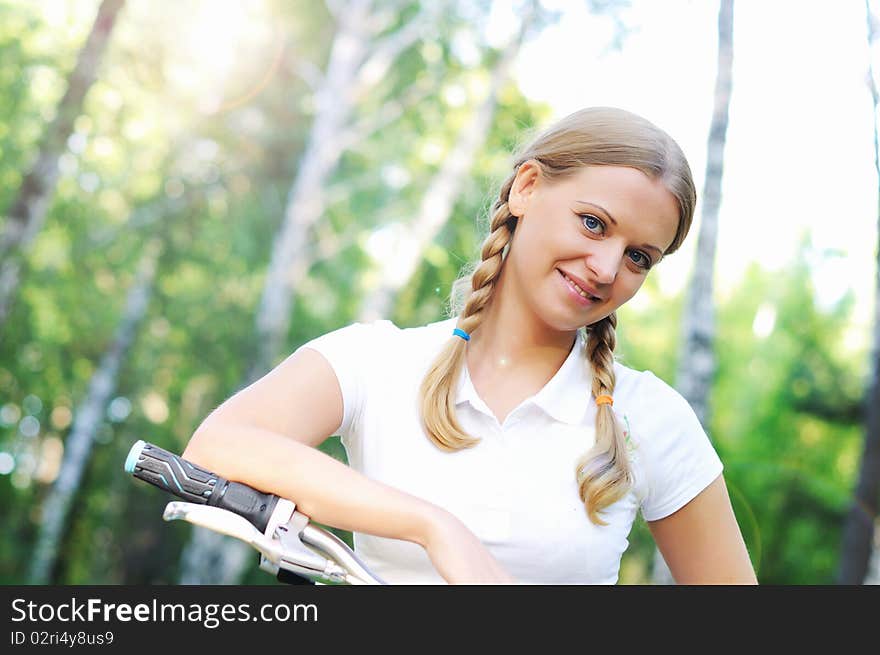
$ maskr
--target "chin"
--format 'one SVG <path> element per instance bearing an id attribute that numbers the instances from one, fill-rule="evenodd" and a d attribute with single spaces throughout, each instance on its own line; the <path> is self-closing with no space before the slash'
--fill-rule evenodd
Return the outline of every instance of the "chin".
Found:
<path id="1" fill-rule="evenodd" d="M 546 313 L 542 318 L 542 322 L 546 325 L 548 329 L 561 333 L 572 333 L 600 319 L 587 319 L 588 322 L 584 322 L 584 319 L 573 321 L 571 316 L 563 316 L 558 313 L 549 317 Z"/>

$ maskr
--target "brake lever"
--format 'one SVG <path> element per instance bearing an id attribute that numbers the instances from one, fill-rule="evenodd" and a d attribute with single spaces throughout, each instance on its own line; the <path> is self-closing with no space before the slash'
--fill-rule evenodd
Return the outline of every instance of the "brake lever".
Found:
<path id="1" fill-rule="evenodd" d="M 330 531 L 311 524 L 311 518 L 297 511 L 295 502 L 279 497 L 277 505 L 269 520 L 264 534 L 280 540 L 286 547 L 295 552 L 305 548 L 310 549 L 329 559 L 344 570 L 347 575 L 334 578 L 334 582 L 344 581 L 350 584 L 386 584 L 383 580 L 371 572 L 344 541 Z M 280 567 L 265 557 L 261 557 L 259 568 L 273 575 L 277 575 L 280 568 L 297 571 L 288 566 Z"/>
<path id="2" fill-rule="evenodd" d="M 275 532 L 275 538 L 269 538 L 259 531 L 246 519 L 229 511 L 216 507 L 179 501 L 172 501 L 167 504 L 162 517 L 165 521 L 182 520 L 240 540 L 255 548 L 263 557 L 274 565 L 313 579 L 320 579 L 333 582 L 345 581 L 347 571 L 332 560 L 320 556 L 303 544 L 298 537 L 304 526 L 300 526 L 297 532 L 288 528 L 293 526 L 279 526 Z M 296 512 L 294 516 L 306 518 L 301 514 Z"/>

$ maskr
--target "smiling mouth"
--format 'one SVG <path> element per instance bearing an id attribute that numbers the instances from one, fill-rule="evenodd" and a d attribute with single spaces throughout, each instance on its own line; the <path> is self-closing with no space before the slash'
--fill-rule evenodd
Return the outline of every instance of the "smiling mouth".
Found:
<path id="1" fill-rule="evenodd" d="M 568 283 L 574 291 L 575 291 L 584 298 L 590 300 L 594 302 L 600 302 L 602 299 L 592 295 L 585 291 L 580 287 L 564 273 L 562 271 L 558 271 Z"/>

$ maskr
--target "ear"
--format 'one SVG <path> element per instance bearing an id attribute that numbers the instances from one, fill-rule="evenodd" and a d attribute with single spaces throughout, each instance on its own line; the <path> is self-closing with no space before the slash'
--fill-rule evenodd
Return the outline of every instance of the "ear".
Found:
<path id="1" fill-rule="evenodd" d="M 529 159 L 521 164 L 511 187 L 508 199 L 508 207 L 512 215 L 519 217 L 524 215 L 528 202 L 540 179 L 540 172 L 539 165 L 534 159 Z"/>

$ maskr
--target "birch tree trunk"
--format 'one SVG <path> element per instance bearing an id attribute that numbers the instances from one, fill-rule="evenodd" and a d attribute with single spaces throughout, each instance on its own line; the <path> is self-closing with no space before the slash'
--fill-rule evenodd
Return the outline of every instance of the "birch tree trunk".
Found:
<path id="1" fill-rule="evenodd" d="M 414 274 L 428 245 L 435 239 L 449 219 L 465 178 L 479 149 L 485 144 L 497 106 L 497 97 L 502 86 L 509 80 L 510 68 L 519 53 L 526 34 L 537 14 L 537 7 L 533 3 L 517 34 L 506 47 L 492 70 L 488 92 L 472 119 L 459 134 L 456 143 L 429 185 L 425 193 L 414 221 L 402 227 L 403 232 L 394 250 L 394 257 L 380 262 L 379 285 L 366 296 L 359 314 L 359 321 L 365 322 L 388 317 L 398 292 Z"/>
<path id="2" fill-rule="evenodd" d="M 379 24 L 370 0 L 351 0 L 343 6 L 334 2 L 328 5 L 337 20 L 338 29 L 334 37 L 326 72 L 314 81 L 316 106 L 315 118 L 286 201 L 282 224 L 275 241 L 256 317 L 258 351 L 245 383 L 249 384 L 269 371 L 286 340 L 297 283 L 307 272 L 309 231 L 325 210 L 325 186 L 347 148 L 391 120 L 404 106 L 390 105 L 383 114 L 358 122 L 353 119 L 358 101 L 382 79 L 400 53 L 419 39 L 427 28 L 428 11 L 435 13 L 443 9 L 444 3 L 432 3 L 408 23 L 388 36 L 376 36 L 387 26 Z M 204 529 L 194 528 L 182 555 L 180 584 L 235 584 L 241 577 L 248 558 L 258 556 L 242 543 Z"/>
<path id="3" fill-rule="evenodd" d="M 688 290 L 686 307 L 683 319 L 679 364 L 676 379 L 676 387 L 692 406 L 702 425 L 708 430 L 710 414 L 709 397 L 715 368 L 714 343 L 715 332 L 713 290 L 718 214 L 721 198 L 724 155 L 732 82 L 733 44 L 733 0 L 721 0 L 718 18 L 718 44 L 717 67 L 713 114 L 707 146 L 707 158 L 702 201 L 701 223 L 698 237 L 696 257 Z M 655 549 L 653 583 L 658 584 L 675 584 L 661 551 Z"/>
<path id="4" fill-rule="evenodd" d="M 42 227 L 48 206 L 55 189 L 58 176 L 58 162 L 73 128 L 74 121 L 81 112 L 84 98 L 93 83 L 119 12 L 126 0 L 104 0 L 101 4 L 89 35 L 80 53 L 76 64 L 67 81 L 67 89 L 58 106 L 56 116 L 48 128 L 39 147 L 35 164 L 27 174 L 7 216 L 0 234 L 0 333 L 7 318 L 19 284 L 23 256 L 29 244 Z"/>
<path id="5" fill-rule="evenodd" d="M 840 561 L 837 576 L 837 583 L 846 585 L 869 584 L 880 584 L 880 520 L 877 515 L 880 504 L 880 147 L 877 128 L 878 108 L 878 90 L 875 82 L 871 54 L 872 47 L 877 37 L 878 19 L 871 14 L 870 1 L 866 0 L 869 52 L 868 83 L 872 99 L 875 169 L 877 173 L 878 193 L 877 223 L 878 237 L 877 261 L 875 267 L 875 315 L 870 374 L 865 401 L 865 440 L 859 475 L 852 503 L 845 522 Z"/>
<path id="6" fill-rule="evenodd" d="M 152 292 L 161 244 L 157 238 L 148 243 L 140 265 L 135 282 L 128 294 L 124 314 L 112 342 L 91 379 L 86 397 L 77 409 L 71 431 L 65 442 L 65 448 L 59 474 L 43 504 L 41 525 L 28 577 L 29 584 L 42 585 L 51 583 L 53 570 L 59 558 L 60 549 L 71 506 L 91 456 L 95 436 L 101 424 L 105 408 L 116 387 L 119 368 L 134 340 L 138 327 L 146 314 Z"/>
<path id="7" fill-rule="evenodd" d="M 870 559 L 864 581 L 864 585 L 880 585 L 880 527 L 875 519 L 873 529 L 873 533 L 872 537 Z"/>

